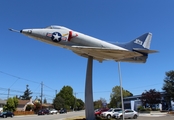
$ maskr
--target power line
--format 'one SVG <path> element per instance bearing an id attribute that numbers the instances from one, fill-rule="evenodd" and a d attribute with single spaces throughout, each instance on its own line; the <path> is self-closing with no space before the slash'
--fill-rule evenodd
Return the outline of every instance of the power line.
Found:
<path id="1" fill-rule="evenodd" d="M 40 84 L 40 83 L 35 81 L 24 78 L 14 75 L 1 71 L 0 72 L 0 73 L 13 77 L 17 78 L 17 79 L 10 87 L 10 88 L 14 85 L 16 81 L 20 79 L 23 80 L 31 82 L 38 84 Z M 43 83 L 44 86 L 54 91 L 56 90 L 52 88 L 44 84 Z"/>
<path id="2" fill-rule="evenodd" d="M 52 88 L 44 84 L 43 83 L 44 86 L 54 91 L 56 90 Z"/>
<path id="3" fill-rule="evenodd" d="M 18 76 L 13 75 L 2 71 L 0 71 L 0 73 L 5 74 L 9 76 L 17 78 L 23 80 L 35 83 L 40 84 L 40 83 L 35 81 L 23 78 L 22 78 Z"/>
<path id="4" fill-rule="evenodd" d="M 143 86 L 136 87 L 132 88 L 127 88 L 130 89 L 136 89 L 140 88 L 153 86 L 158 85 L 163 83 L 156 83 L 154 84 Z"/>

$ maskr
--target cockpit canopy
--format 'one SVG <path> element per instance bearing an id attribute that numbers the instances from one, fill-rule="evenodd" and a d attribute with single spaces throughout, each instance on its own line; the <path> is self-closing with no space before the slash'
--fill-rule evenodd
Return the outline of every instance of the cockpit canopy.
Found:
<path id="1" fill-rule="evenodd" d="M 52 25 L 45 28 L 48 29 L 62 29 L 71 30 L 67 28 L 62 26 Z"/>

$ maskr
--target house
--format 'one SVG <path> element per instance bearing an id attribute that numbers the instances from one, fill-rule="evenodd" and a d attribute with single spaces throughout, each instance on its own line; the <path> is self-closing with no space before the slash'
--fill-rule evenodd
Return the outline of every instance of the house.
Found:
<path id="1" fill-rule="evenodd" d="M 6 103 L 7 102 L 1 99 L 0 100 L 0 112 L 4 111 L 3 110 L 3 107 Z"/>
<path id="2" fill-rule="evenodd" d="M 18 105 L 16 111 L 25 111 L 28 104 L 29 105 L 34 105 L 32 101 L 32 97 L 30 100 L 18 100 Z"/>
<path id="3" fill-rule="evenodd" d="M 52 104 L 48 103 L 43 103 L 42 106 L 42 108 L 53 109 L 54 107 Z"/>

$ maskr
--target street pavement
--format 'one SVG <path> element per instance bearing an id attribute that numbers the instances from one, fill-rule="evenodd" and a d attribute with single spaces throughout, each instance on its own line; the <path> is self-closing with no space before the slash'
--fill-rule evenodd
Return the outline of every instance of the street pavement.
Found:
<path id="1" fill-rule="evenodd" d="M 139 120 L 174 120 L 174 115 L 169 114 L 165 113 L 158 113 L 148 114 L 140 113 L 138 119 Z"/>
<path id="2" fill-rule="evenodd" d="M 66 120 L 68 118 L 74 118 L 76 116 L 85 116 L 85 111 L 78 111 L 76 112 L 69 112 L 66 114 L 61 114 L 47 115 L 43 115 L 37 116 L 39 115 L 34 115 L 18 116 L 14 116 L 13 118 L 9 117 L 5 119 L 8 120 Z M 140 113 L 138 118 L 136 119 L 139 120 L 174 120 L 174 115 L 166 114 L 168 113 L 156 113 L 150 114 Z M 0 120 L 3 119 L 5 118 L 0 118 Z M 133 119 L 127 119 L 130 120 L 135 120 Z M 125 120 L 127 120 L 126 118 Z"/>

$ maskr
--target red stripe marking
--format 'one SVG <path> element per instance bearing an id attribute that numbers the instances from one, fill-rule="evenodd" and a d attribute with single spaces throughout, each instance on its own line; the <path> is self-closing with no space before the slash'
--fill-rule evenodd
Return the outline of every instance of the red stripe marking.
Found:
<path id="1" fill-rule="evenodd" d="M 72 37 L 72 31 L 69 31 L 69 34 L 68 41 L 70 41 Z"/>

